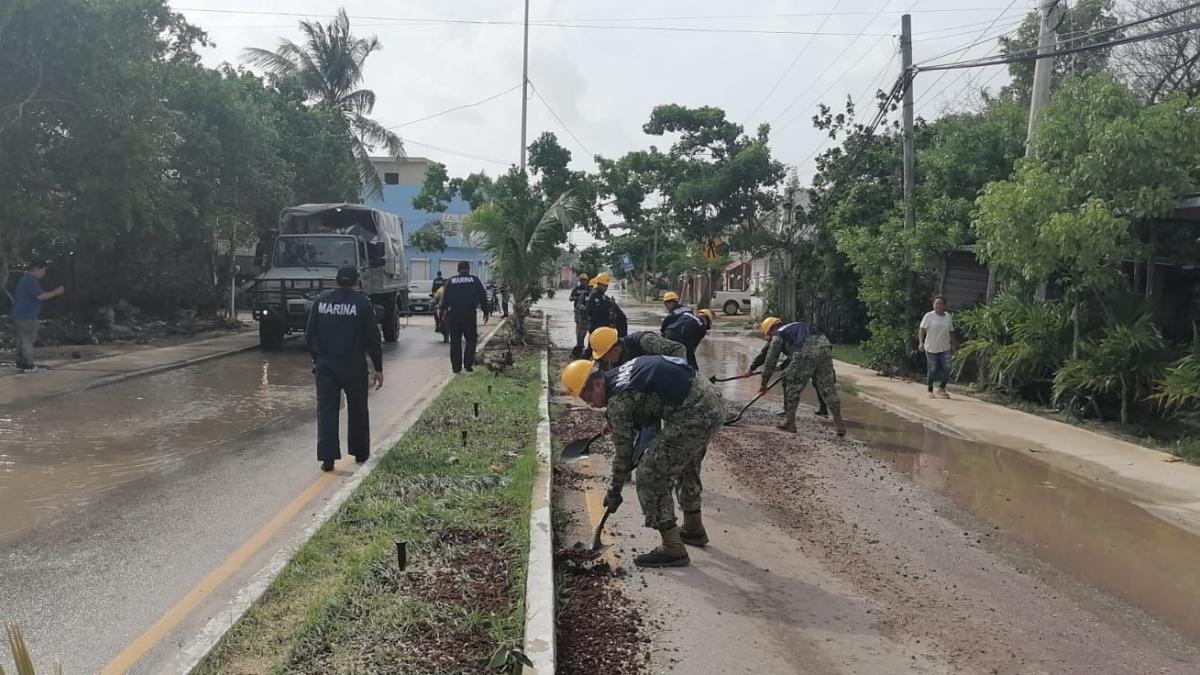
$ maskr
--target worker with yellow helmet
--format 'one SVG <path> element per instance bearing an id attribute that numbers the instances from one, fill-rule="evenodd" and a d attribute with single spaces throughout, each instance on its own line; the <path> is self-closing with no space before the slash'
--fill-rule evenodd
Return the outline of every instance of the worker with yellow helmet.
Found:
<path id="1" fill-rule="evenodd" d="M 785 422 L 778 427 L 782 430 L 796 432 L 795 419 L 800 397 L 808 382 L 812 381 L 816 390 L 831 412 L 838 435 L 844 436 L 847 428 L 841 415 L 840 403 L 836 390 L 836 376 L 833 366 L 831 344 L 816 325 L 802 320 L 785 324 L 777 317 L 768 317 L 761 323 L 760 330 L 762 335 L 768 342 L 765 355 L 761 354 L 762 360 L 756 359 L 751 371 L 761 363 L 762 382 L 760 392 L 766 391 L 781 354 L 785 354 L 790 357 L 784 374 L 784 404 Z"/>
<path id="2" fill-rule="evenodd" d="M 560 378 L 566 390 L 596 408 L 605 408 L 615 448 L 611 484 L 603 503 L 609 511 L 615 511 L 623 501 L 621 489 L 631 479 L 634 468 L 638 471 L 636 490 L 646 526 L 659 531 L 662 545 L 633 559 L 640 567 L 673 567 L 689 565 L 690 559 L 685 544 L 704 547 L 709 541 L 701 516 L 702 481 L 699 475 L 708 444 L 725 421 L 725 405 L 717 389 L 678 358 L 649 355 L 634 358 L 613 369 L 603 370 L 591 361 L 579 360 L 567 365 Z M 663 425 L 638 458 L 635 448 L 638 433 L 649 423 L 661 421 Z M 683 527 L 678 527 L 672 495 L 672 487 L 684 513 Z"/>
<path id="3" fill-rule="evenodd" d="M 608 288 L 611 283 L 611 277 L 606 273 L 600 273 L 593 278 L 594 289 L 588 297 L 586 304 L 590 331 L 602 327 L 611 327 L 616 329 L 620 336 L 625 336 L 627 332 L 627 321 L 623 312 L 612 298 L 607 295 Z"/>
<path id="4" fill-rule="evenodd" d="M 698 363 L 695 356 L 696 349 L 711 327 L 714 317 L 710 310 L 704 309 L 694 312 L 689 308 L 680 304 L 678 295 L 672 291 L 663 295 L 663 301 L 668 313 L 661 325 L 660 331 L 663 336 L 684 346 L 686 350 L 689 365 L 698 371 Z"/>
<path id="5" fill-rule="evenodd" d="M 683 345 L 660 336 L 650 331 L 637 331 L 621 338 L 615 328 L 601 327 L 592 331 L 589 337 L 589 343 L 594 359 L 605 367 L 617 366 L 639 356 L 656 355 L 686 358 L 687 352 Z"/>
<path id="6" fill-rule="evenodd" d="M 576 343 L 571 353 L 573 358 L 580 358 L 583 353 L 585 340 L 590 329 L 588 322 L 588 318 L 586 302 L 591 289 L 589 276 L 585 273 L 579 273 L 578 278 L 579 283 L 572 289 L 569 298 L 573 308 L 576 333 Z"/>

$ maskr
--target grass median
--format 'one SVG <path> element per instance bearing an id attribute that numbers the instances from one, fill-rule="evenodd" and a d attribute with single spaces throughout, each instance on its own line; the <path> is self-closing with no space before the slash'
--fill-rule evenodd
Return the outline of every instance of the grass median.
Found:
<path id="1" fill-rule="evenodd" d="M 250 673 L 482 672 L 505 661 L 515 665 L 523 633 L 529 502 L 535 472 L 541 352 L 533 351 L 517 357 L 515 364 L 498 377 L 482 370 L 454 378 L 332 518 L 295 555 L 256 604 L 194 672 L 199 674 Z M 396 541 L 407 542 L 407 569 L 399 570 Z"/>

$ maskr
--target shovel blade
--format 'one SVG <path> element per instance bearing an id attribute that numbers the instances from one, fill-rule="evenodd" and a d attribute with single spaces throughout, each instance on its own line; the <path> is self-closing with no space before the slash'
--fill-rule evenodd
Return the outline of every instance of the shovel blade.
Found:
<path id="1" fill-rule="evenodd" d="M 561 456 L 564 461 L 571 461 L 590 454 L 590 446 L 599 436 L 599 434 L 593 436 L 574 440 L 564 446 Z"/>

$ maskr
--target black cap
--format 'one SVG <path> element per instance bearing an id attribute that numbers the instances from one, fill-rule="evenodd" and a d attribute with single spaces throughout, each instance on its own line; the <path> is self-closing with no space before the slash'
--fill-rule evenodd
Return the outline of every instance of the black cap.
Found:
<path id="1" fill-rule="evenodd" d="M 339 285 L 352 285 L 358 282 L 359 278 L 359 273 L 357 268 L 353 266 L 343 266 L 338 269 L 336 279 Z"/>

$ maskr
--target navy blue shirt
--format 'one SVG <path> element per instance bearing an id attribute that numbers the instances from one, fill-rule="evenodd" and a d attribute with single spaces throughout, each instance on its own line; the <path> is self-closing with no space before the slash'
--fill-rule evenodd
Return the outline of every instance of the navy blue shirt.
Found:
<path id="1" fill-rule="evenodd" d="M 819 328 L 813 324 L 803 321 L 797 321 L 783 326 L 776 331 L 776 334 L 782 336 L 784 340 L 790 348 L 794 349 L 802 345 L 810 335 L 818 335 L 822 333 Z"/>
<path id="2" fill-rule="evenodd" d="M 604 373 L 607 395 L 609 399 L 630 390 L 642 393 L 654 394 L 667 405 L 676 406 L 683 402 L 689 395 L 695 373 L 684 359 L 653 355 L 636 358 L 626 362 L 620 366 Z"/>
<path id="3" fill-rule="evenodd" d="M 305 335 L 308 348 L 315 364 L 327 367 L 337 373 L 348 377 L 363 374 L 366 369 L 366 360 L 369 356 L 376 372 L 382 372 L 381 336 L 372 303 L 363 293 L 351 288 L 337 288 L 321 294 L 311 307 Z"/>
<path id="4" fill-rule="evenodd" d="M 44 292 L 37 278 L 26 272 L 19 280 L 13 297 L 14 301 L 9 317 L 15 320 L 33 320 L 38 318 L 41 304 L 40 295 Z"/>
<path id="5" fill-rule="evenodd" d="M 441 310 L 451 312 L 461 317 L 471 316 L 477 309 L 481 309 L 486 315 L 488 311 L 488 304 L 487 291 L 479 278 L 469 273 L 464 273 L 451 277 L 444 286 Z"/>
<path id="6" fill-rule="evenodd" d="M 664 330 L 664 336 L 694 350 L 699 343 L 706 335 L 708 330 L 704 319 L 689 311 L 679 313 L 677 318 Z"/>

